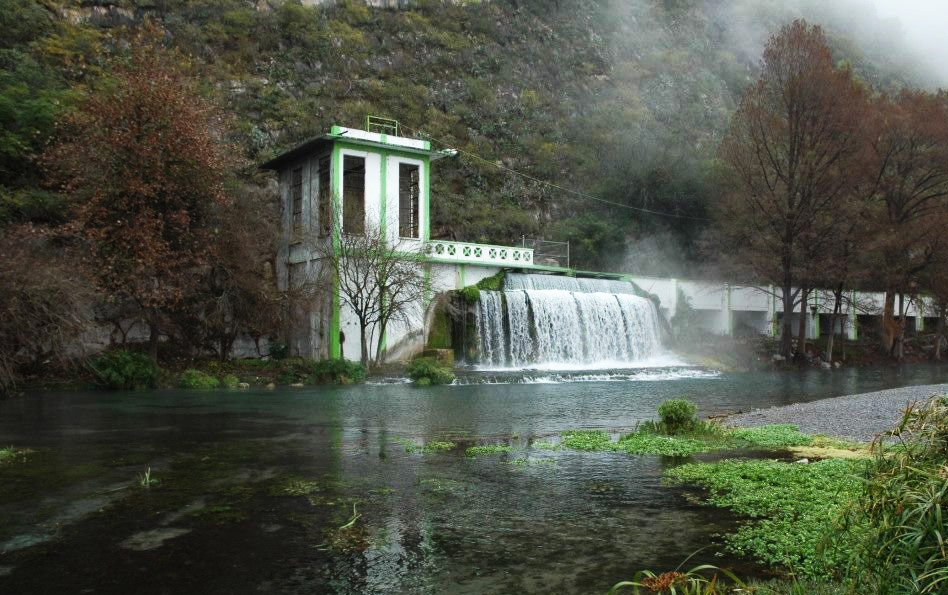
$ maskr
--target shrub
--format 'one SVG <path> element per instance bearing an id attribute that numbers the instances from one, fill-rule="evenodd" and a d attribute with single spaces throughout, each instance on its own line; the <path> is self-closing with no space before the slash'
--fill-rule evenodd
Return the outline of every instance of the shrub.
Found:
<path id="1" fill-rule="evenodd" d="M 441 364 L 437 359 L 430 357 L 422 357 L 414 360 L 410 363 L 407 372 L 409 377 L 417 384 L 422 386 L 448 384 L 452 383 L 455 379 L 455 375 L 452 369 Z"/>
<path id="2" fill-rule="evenodd" d="M 220 387 L 220 381 L 215 377 L 196 369 L 188 369 L 183 372 L 178 381 L 178 387 L 185 389 L 213 389 Z"/>
<path id="3" fill-rule="evenodd" d="M 948 507 L 948 408 L 943 401 L 936 399 L 922 405 L 914 405 L 907 408 L 899 425 L 891 432 L 876 439 L 865 485 L 865 496 L 855 500 L 847 516 L 853 534 L 860 535 L 859 528 L 866 527 L 856 559 L 857 570 L 861 581 L 877 586 L 876 592 L 895 593 L 944 593 L 948 582 L 948 554 L 944 543 L 945 523 L 944 512 Z"/>
<path id="4" fill-rule="evenodd" d="M 111 389 L 134 389 L 153 388 L 157 385 L 160 369 L 147 355 L 140 353 L 123 350 L 117 350 L 99 356 L 93 363 L 92 368 L 100 384 Z"/>
<path id="5" fill-rule="evenodd" d="M 469 304 L 473 304 L 477 302 L 480 298 L 480 289 L 474 285 L 470 285 L 458 290 L 459 293 L 465 301 Z"/>
<path id="6" fill-rule="evenodd" d="M 230 389 L 237 388 L 239 385 L 240 381 L 238 377 L 234 375 L 230 374 L 226 374 L 220 378 L 220 383 L 221 387 Z"/>
<path id="7" fill-rule="evenodd" d="M 693 428 L 697 421 L 696 416 L 697 408 L 695 404 L 685 399 L 675 399 L 662 402 L 658 408 L 659 416 L 666 432 L 672 434 L 685 432 Z"/>
<path id="8" fill-rule="evenodd" d="M 308 362 L 311 371 L 306 380 L 306 384 L 347 384 L 360 383 L 365 379 L 366 373 L 365 367 L 360 362 L 353 362 L 343 359 L 330 359 L 313 362 Z"/>
<path id="9" fill-rule="evenodd" d="M 285 359 L 288 355 L 288 345 L 284 343 L 277 342 L 273 342 L 269 344 L 268 353 L 269 357 L 276 360 L 281 360 Z"/>

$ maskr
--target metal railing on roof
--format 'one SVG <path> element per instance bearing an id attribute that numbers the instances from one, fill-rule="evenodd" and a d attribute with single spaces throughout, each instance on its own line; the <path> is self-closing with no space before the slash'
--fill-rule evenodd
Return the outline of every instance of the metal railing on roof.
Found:
<path id="1" fill-rule="evenodd" d="M 531 238 L 522 237 L 522 245 L 523 247 L 532 249 L 534 264 L 569 268 L 569 242 L 560 242 Z"/>
<path id="2" fill-rule="evenodd" d="M 399 135 L 399 124 L 397 120 L 375 116 L 366 116 L 365 131 L 397 136 Z"/>

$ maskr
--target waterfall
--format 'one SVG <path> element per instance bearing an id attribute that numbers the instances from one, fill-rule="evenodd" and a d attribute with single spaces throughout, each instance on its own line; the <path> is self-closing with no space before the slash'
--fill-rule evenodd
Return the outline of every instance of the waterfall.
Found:
<path id="1" fill-rule="evenodd" d="M 546 364 L 586 366 L 620 367 L 655 354 L 661 349 L 657 310 L 652 301 L 636 295 L 631 283 L 620 281 L 511 273 L 506 276 L 504 291 L 481 291 L 475 317 L 479 346 L 479 364 L 487 366 L 520 368 Z"/>

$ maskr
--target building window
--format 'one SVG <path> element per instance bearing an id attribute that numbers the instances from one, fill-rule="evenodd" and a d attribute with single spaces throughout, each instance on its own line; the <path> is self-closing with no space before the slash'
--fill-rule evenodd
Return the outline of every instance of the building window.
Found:
<path id="1" fill-rule="evenodd" d="M 318 165 L 319 169 L 318 178 L 318 202 L 319 234 L 321 238 L 330 235 L 332 228 L 332 203 L 330 177 L 330 156 L 324 156 L 319 159 Z"/>
<path id="2" fill-rule="evenodd" d="M 296 168 L 292 170 L 291 189 L 290 195 L 292 207 L 292 236 L 293 242 L 300 242 L 302 239 L 303 225 L 303 183 L 302 168 Z"/>
<path id="3" fill-rule="evenodd" d="M 419 216 L 420 180 L 419 169 L 418 165 L 399 164 L 399 236 L 405 238 L 419 238 Z"/>
<path id="4" fill-rule="evenodd" d="M 343 232 L 349 234 L 365 234 L 365 159 L 360 157 L 344 156 L 343 192 Z"/>

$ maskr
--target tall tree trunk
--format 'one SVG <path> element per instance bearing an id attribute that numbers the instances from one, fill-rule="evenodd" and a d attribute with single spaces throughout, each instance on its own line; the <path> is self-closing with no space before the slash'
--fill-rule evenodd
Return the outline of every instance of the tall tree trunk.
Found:
<path id="1" fill-rule="evenodd" d="M 901 362 L 904 358 L 904 344 L 906 324 L 906 306 L 904 298 L 904 292 L 899 292 L 899 324 L 898 333 L 896 339 L 896 359 Z"/>
<path id="2" fill-rule="evenodd" d="M 782 288 L 783 310 L 783 317 L 781 323 L 781 348 L 780 353 L 784 358 L 789 359 L 792 355 L 792 335 L 791 316 L 793 309 L 793 296 L 792 289 L 787 282 Z"/>
<path id="3" fill-rule="evenodd" d="M 809 290 L 801 287 L 800 294 L 800 317 L 798 327 L 798 358 L 801 359 L 805 358 L 806 354 L 807 317 L 807 299 L 809 295 Z"/>
<path id="4" fill-rule="evenodd" d="M 154 317 L 150 317 L 148 321 L 149 331 L 149 356 L 153 362 L 158 363 L 158 351 L 160 332 L 159 327 Z"/>
<path id="5" fill-rule="evenodd" d="M 948 313 L 948 302 L 939 305 L 938 310 L 938 321 L 936 329 L 935 342 L 934 359 L 937 361 L 941 361 L 942 343 L 945 333 L 945 318 Z"/>
<path id="6" fill-rule="evenodd" d="M 383 339 L 385 336 L 387 321 L 383 320 L 379 320 L 379 340 L 376 348 L 375 357 L 375 362 L 378 364 L 382 363 L 383 353 Z"/>
<path id="7" fill-rule="evenodd" d="M 895 292 L 894 288 L 890 286 L 886 290 L 884 302 L 881 333 L 882 337 L 881 349 L 888 355 L 894 356 L 894 348 L 898 333 L 897 329 L 898 325 L 895 320 L 894 312 L 895 304 Z"/>
<path id="8" fill-rule="evenodd" d="M 366 324 L 360 324 L 361 352 L 361 362 L 363 366 L 367 369 L 369 368 L 369 352 L 368 345 L 367 341 Z"/>
<path id="9" fill-rule="evenodd" d="M 830 318 L 830 334 L 827 342 L 826 355 L 826 361 L 832 365 L 833 359 L 834 339 L 836 334 L 836 327 L 841 309 L 841 305 L 843 290 L 842 283 L 834 290 L 834 306 Z"/>

